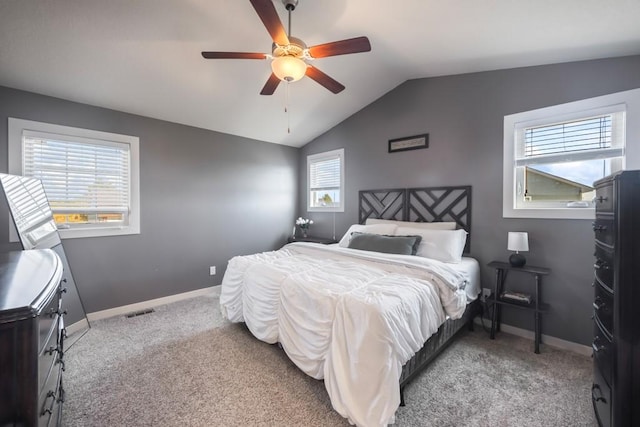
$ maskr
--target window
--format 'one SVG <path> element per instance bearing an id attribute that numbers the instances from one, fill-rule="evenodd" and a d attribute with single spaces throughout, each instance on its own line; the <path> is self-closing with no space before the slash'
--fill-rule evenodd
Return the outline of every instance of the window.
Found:
<path id="1" fill-rule="evenodd" d="M 308 201 L 307 207 L 309 211 L 319 211 L 340 212 L 344 212 L 344 149 L 340 149 L 333 151 L 307 156 L 307 165 Z"/>
<path id="2" fill-rule="evenodd" d="M 139 210 L 139 178 L 138 167 L 139 139 L 135 137 L 10 118 L 9 123 L 9 173 L 37 178 L 42 181 L 58 229 L 62 238 L 107 236 L 129 234 L 138 234 L 140 229 Z"/>
<path id="3" fill-rule="evenodd" d="M 590 219 L 594 217 L 594 181 L 625 168 L 627 163 L 626 136 L 628 101 L 637 102 L 640 98 L 640 91 L 634 90 L 512 115 L 504 117 L 504 151 L 503 216 L 526 218 L 561 218 Z"/>

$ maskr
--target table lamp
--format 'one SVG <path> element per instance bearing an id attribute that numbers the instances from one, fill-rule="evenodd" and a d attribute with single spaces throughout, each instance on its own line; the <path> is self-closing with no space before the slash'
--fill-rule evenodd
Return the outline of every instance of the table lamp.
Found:
<path id="1" fill-rule="evenodd" d="M 514 267 L 523 267 L 526 263 L 526 258 L 518 252 L 525 252 L 529 250 L 528 241 L 528 232 L 508 232 L 508 250 L 516 252 L 509 257 L 509 263 Z"/>

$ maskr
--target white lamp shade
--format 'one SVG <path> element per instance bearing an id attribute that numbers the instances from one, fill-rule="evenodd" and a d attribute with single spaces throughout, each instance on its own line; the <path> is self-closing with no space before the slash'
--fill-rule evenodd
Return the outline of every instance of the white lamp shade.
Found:
<path id="1" fill-rule="evenodd" d="M 307 64 L 302 60 L 293 56 L 282 56 L 274 58 L 271 64 L 273 73 L 281 80 L 291 82 L 299 80 L 306 74 Z"/>
<path id="2" fill-rule="evenodd" d="M 529 250 L 528 239 L 528 232 L 508 232 L 508 250 L 520 252 Z"/>

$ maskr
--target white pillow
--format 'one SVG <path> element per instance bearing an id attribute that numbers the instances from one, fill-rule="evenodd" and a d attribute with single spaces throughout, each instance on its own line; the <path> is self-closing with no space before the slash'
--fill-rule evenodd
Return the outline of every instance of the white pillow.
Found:
<path id="1" fill-rule="evenodd" d="M 356 232 L 376 234 L 383 235 L 394 235 L 395 231 L 397 227 L 395 224 L 375 224 L 369 225 L 353 224 L 347 231 L 341 239 L 338 245 L 341 247 L 348 247 L 351 235 L 351 233 Z"/>
<path id="2" fill-rule="evenodd" d="M 416 255 L 421 257 L 430 258 L 449 263 L 460 263 L 466 242 L 467 231 L 463 230 L 430 230 L 408 227 L 397 227 L 395 235 L 420 235 L 422 239 L 418 248 Z"/>
<path id="3" fill-rule="evenodd" d="M 409 227 L 423 229 L 455 230 L 457 226 L 456 222 L 415 222 L 403 221 L 389 220 L 373 218 L 366 218 L 366 225 L 375 224 L 394 224 L 400 227 Z"/>

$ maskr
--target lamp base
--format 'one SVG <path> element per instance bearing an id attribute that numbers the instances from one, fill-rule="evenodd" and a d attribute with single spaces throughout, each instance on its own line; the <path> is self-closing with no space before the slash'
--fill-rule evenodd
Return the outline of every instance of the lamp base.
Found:
<path id="1" fill-rule="evenodd" d="M 518 253 L 513 253 L 509 258 L 509 262 L 511 266 L 516 267 L 523 267 L 526 263 L 526 259 L 523 255 Z"/>

